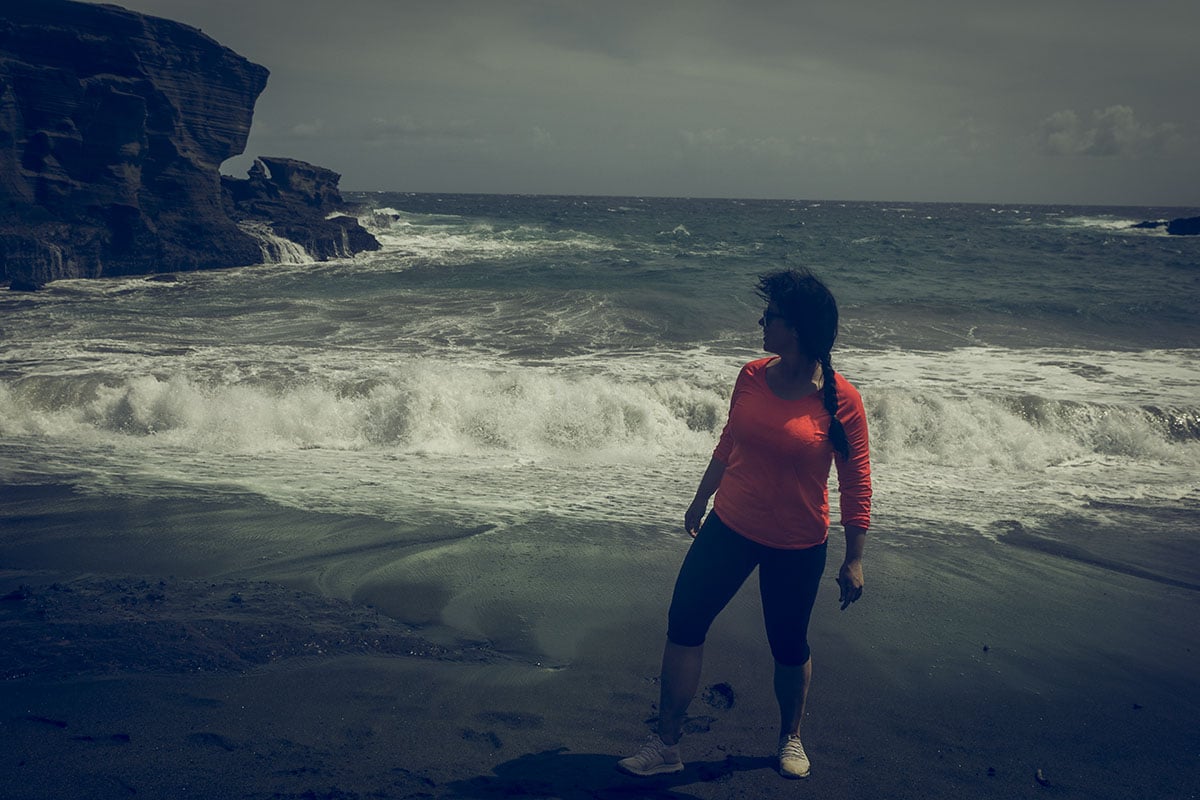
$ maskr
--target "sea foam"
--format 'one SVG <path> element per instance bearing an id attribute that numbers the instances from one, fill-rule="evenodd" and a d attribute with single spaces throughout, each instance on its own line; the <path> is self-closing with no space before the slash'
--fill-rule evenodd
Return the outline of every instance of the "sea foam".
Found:
<path id="1" fill-rule="evenodd" d="M 601 364 L 580 359 L 574 368 L 452 364 L 413 359 L 395 364 L 362 363 L 349 370 L 331 363 L 305 372 L 272 369 L 268 363 L 253 370 L 224 369 L 222 378 L 181 373 L 114 378 L 113 373 L 33 376 L 17 381 L 0 381 L 0 400 L 10 412 L 0 419 L 0 432 L 11 435 L 138 440 L 150 451 L 162 443 L 213 452 L 244 453 L 312 448 L 351 449 L 391 448 L 411 452 L 454 454 L 501 452 L 533 457 L 551 454 L 587 459 L 704 453 L 714 444 L 726 418 L 729 386 L 700 374 L 699 380 L 638 370 L 606 375 Z M 1040 396 L 1025 385 L 1010 393 L 926 392 L 917 381 L 901 386 L 867 380 L 859 382 L 868 410 L 874 459 L 881 463 L 932 463 L 1024 471 L 1091 454 L 1192 461 L 1200 433 L 1200 409 L 1189 405 L 1145 406 Z"/>

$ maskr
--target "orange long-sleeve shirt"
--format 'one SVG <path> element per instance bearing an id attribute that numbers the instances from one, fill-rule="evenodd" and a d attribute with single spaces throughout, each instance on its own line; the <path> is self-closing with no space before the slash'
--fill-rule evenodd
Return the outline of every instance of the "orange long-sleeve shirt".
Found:
<path id="1" fill-rule="evenodd" d="M 714 502 L 714 511 L 730 528 L 749 539 L 774 548 L 800 549 L 819 545 L 827 539 L 829 523 L 828 478 L 833 460 L 837 465 L 842 524 L 867 529 L 870 521 L 871 482 L 867 422 L 861 396 L 854 386 L 837 374 L 838 415 L 850 443 L 850 459 L 836 455 L 828 438 L 830 419 L 820 391 L 795 400 L 780 399 L 766 382 L 767 357 L 747 363 L 740 372 L 732 394 L 729 416 L 713 456 L 726 466 Z"/>

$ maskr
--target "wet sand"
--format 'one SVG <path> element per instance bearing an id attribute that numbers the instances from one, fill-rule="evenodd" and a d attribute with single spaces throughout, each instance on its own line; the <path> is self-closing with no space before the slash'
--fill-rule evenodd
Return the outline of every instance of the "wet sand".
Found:
<path id="1" fill-rule="evenodd" d="M 656 539 L 647 558 L 629 558 L 632 581 L 602 574 L 580 577 L 602 615 L 585 615 L 564 601 L 566 627 L 579 615 L 570 648 L 546 634 L 482 639 L 434 623 L 462 594 L 432 567 L 419 585 L 401 573 L 358 592 L 329 591 L 346 583 L 330 577 L 369 556 L 386 562 L 386 525 L 263 506 L 81 498 L 60 487 L 6 491 L 0 509 L 0 796 L 7 798 L 121 797 L 368 798 L 757 798 L 764 797 L 961 798 L 1194 798 L 1200 795 L 1200 672 L 1200 596 L 1188 571 L 1138 563 L 1122 571 L 1119 553 L 1070 550 L 1018 529 L 1001 541 L 930 536 L 891 542 L 880 528 L 868 547 L 867 595 L 849 611 L 838 611 L 834 582 L 827 577 L 813 622 L 814 682 L 803 732 L 814 770 L 807 781 L 786 781 L 774 772 L 771 756 L 777 722 L 756 592 L 745 588 L 710 635 L 702 692 L 690 709 L 684 773 L 644 781 L 616 773 L 613 762 L 636 747 L 654 716 L 665 604 L 682 549 Z M 362 546 L 326 549 L 324 559 L 281 558 L 270 531 L 333 536 Z M 504 595 L 484 581 L 504 615 L 523 615 L 521 593 Z M 253 536 L 212 537 L 217 524 L 255 531 Z M 430 531 L 429 541 L 448 541 L 455 532 Z"/>

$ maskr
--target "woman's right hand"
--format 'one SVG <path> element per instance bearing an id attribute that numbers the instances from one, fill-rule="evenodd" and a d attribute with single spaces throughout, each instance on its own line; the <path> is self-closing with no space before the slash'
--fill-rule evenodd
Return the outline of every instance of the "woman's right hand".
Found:
<path id="1" fill-rule="evenodd" d="M 690 536 L 696 538 L 706 512 L 708 501 L 718 489 L 726 466 L 714 456 L 710 460 L 693 500 L 686 511 L 684 521 L 685 529 Z"/>
<path id="2" fill-rule="evenodd" d="M 702 522 L 707 509 L 707 500 L 699 498 L 695 498 L 691 503 L 685 513 L 684 523 L 685 529 L 690 536 L 695 538 Z"/>

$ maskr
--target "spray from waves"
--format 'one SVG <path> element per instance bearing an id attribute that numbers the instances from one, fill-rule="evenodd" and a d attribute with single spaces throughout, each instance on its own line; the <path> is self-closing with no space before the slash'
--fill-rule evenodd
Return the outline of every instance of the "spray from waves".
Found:
<path id="1" fill-rule="evenodd" d="M 1167 220 L 1137 218 L 1131 217 L 1074 215 L 1053 218 L 1048 221 L 1048 227 L 1095 231 L 1110 234 L 1123 234 L 1135 236 L 1167 237 L 1166 225 Z M 1158 225 L 1145 225 L 1149 222 Z"/>
<path id="2" fill-rule="evenodd" d="M 0 474 L 58 476 L 88 490 L 145 496 L 252 493 L 291 507 L 413 521 L 432 513 L 450 513 L 464 524 L 520 519 L 525 514 L 561 514 L 644 524 L 648 518 L 672 527 L 725 422 L 729 386 L 708 379 L 571 371 L 420 361 L 398 366 L 362 366 L 343 378 L 327 370 L 289 377 L 206 380 L 194 372 L 124 378 L 56 374 L 0 382 Z M 946 396 L 904 388 L 875 386 L 863 390 L 871 429 L 877 507 L 883 527 L 905 525 L 917 530 L 986 532 L 999 515 L 1030 518 L 1082 513 L 1093 500 L 1180 503 L 1196 497 L 1194 476 L 1200 468 L 1200 408 L 1163 409 L 1007 395 Z"/>
<path id="3" fill-rule="evenodd" d="M 0 434 L 96 443 L 117 442 L 152 450 L 160 446 L 216 453 L 247 454 L 313 449 L 368 450 L 447 455 L 502 453 L 521 457 L 603 461 L 619 459 L 641 462 L 668 454 L 703 456 L 710 451 L 725 421 L 728 399 L 723 387 L 674 378 L 565 373 L 535 368 L 481 368 L 445 363 L 416 362 L 341 378 L 310 375 L 277 382 L 218 382 L 182 374 L 123 378 L 47 375 L 0 383 L 0 402 L 8 411 L 0 420 Z M 949 397 L 897 388 L 878 388 L 864 392 L 870 420 L 873 461 L 884 466 L 941 465 L 1022 474 L 1093 455 L 1200 466 L 1200 409 L 1148 407 L 1052 400 L 1029 395 L 981 395 Z"/>
<path id="4" fill-rule="evenodd" d="M 245 221 L 238 223 L 238 227 L 253 238 L 258 243 L 263 259 L 263 263 L 272 264 L 310 264 L 314 262 L 313 257 L 299 244 L 276 234 L 269 224 L 256 222 Z"/>
<path id="5" fill-rule="evenodd" d="M 873 457 L 881 463 L 927 463 L 971 468 L 983 467 L 1011 473 L 1027 472 L 1089 456 L 1096 456 L 1200 464 L 1200 408 L 1132 407 L 1112 404 L 1049 400 L 1031 395 L 948 397 L 902 390 L 884 390 L 871 393 L 868 399 Z"/>
<path id="6" fill-rule="evenodd" d="M 536 458 L 549 455 L 577 458 L 642 458 L 659 452 L 699 452 L 711 447 L 714 431 L 722 423 L 726 400 L 714 392 L 678 381 L 630 384 L 598 376 L 571 378 L 530 370 L 492 371 L 415 363 L 390 375 L 329 384 L 314 379 L 284 385 L 207 383 L 184 375 L 135 377 L 118 382 L 93 382 L 49 376 L 0 385 L 0 402 L 11 412 L 0 421 L 0 434 L 74 440 L 136 443 L 152 449 L 159 445 L 222 453 L 261 453 L 315 448 L 348 450 L 381 449 L 454 455 L 502 451 Z"/>
<path id="7" fill-rule="evenodd" d="M 619 267 L 640 266 L 659 260 L 672 271 L 678 270 L 680 259 L 705 258 L 761 258 L 764 245 L 754 237 L 736 241 L 706 237 L 695 237 L 683 223 L 665 229 L 616 226 L 604 235 L 575 228 L 548 224 L 503 222 L 458 215 L 405 212 L 389 207 L 374 207 L 357 217 L 360 223 L 383 245 L 382 250 L 366 258 L 373 262 L 393 260 L 398 256 L 423 264 L 449 266 L 482 261 L 492 264 L 511 262 L 525 263 L 547 259 L 568 262 L 584 257 L 601 259 Z"/>
<path id="8" fill-rule="evenodd" d="M 501 260 L 534 256 L 611 250 L 615 245 L 604 238 L 569 229 L 555 231 L 532 224 L 504 225 L 452 215 L 422 214 L 401 211 L 388 207 L 369 209 L 359 217 L 359 222 L 381 242 L 384 254 L 402 253 L 412 258 L 434 264 L 453 264 L 482 260 Z"/>

